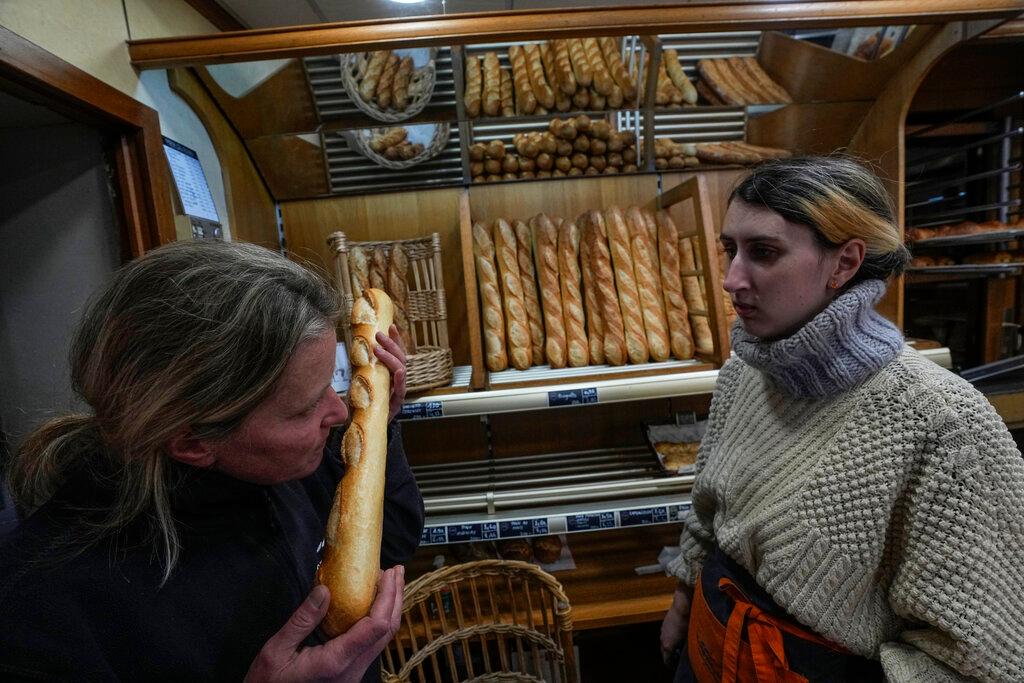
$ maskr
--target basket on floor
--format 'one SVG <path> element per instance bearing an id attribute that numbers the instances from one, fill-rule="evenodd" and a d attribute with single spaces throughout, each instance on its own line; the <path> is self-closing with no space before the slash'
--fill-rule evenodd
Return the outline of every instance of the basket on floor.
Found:
<path id="1" fill-rule="evenodd" d="M 450 133 L 450 127 L 448 123 L 420 124 L 433 126 L 433 132 L 430 142 L 424 146 L 424 150 L 409 160 L 391 160 L 371 148 L 370 143 L 374 136 L 386 134 L 390 128 L 375 128 L 347 131 L 342 134 L 351 149 L 382 167 L 394 170 L 407 169 L 435 157 L 447 146 Z"/>
<path id="2" fill-rule="evenodd" d="M 342 298 L 343 320 L 349 320 L 353 299 L 348 257 L 351 249 L 357 246 L 369 251 L 382 248 L 389 259 L 392 246 L 400 243 L 407 256 L 409 262 L 408 285 L 409 307 L 407 314 L 414 348 L 407 350 L 407 393 L 414 393 L 451 384 L 453 372 L 452 356 L 447 333 L 447 319 L 439 233 L 427 237 L 401 240 L 366 241 L 362 242 L 348 241 L 344 233 L 336 232 L 329 236 L 328 243 L 334 254 L 335 285 Z M 346 346 L 351 344 L 351 329 L 349 325 L 342 325 Z"/>
<path id="3" fill-rule="evenodd" d="M 359 91 L 359 81 L 366 68 L 371 53 L 359 52 L 340 55 L 341 75 L 343 86 L 355 106 L 361 111 L 374 119 L 390 123 L 395 123 L 408 120 L 421 112 L 433 95 L 436 77 L 436 67 L 435 60 L 438 48 L 429 48 L 429 58 L 426 64 L 414 69 L 409 82 L 409 103 L 403 111 L 381 108 L 376 102 L 364 100 Z"/>

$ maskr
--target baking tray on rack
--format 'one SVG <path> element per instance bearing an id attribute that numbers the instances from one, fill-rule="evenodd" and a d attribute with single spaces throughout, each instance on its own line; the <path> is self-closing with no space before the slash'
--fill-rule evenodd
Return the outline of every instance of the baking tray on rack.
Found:
<path id="1" fill-rule="evenodd" d="M 919 240 L 910 243 L 912 248 L 925 247 L 943 247 L 1004 242 L 1024 239 L 1024 228 L 1011 228 L 1013 229 L 996 230 L 957 236 L 936 237 Z"/>

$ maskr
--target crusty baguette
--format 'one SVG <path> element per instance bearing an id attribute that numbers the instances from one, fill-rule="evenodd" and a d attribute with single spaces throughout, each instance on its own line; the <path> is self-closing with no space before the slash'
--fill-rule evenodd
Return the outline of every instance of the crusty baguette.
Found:
<path id="1" fill-rule="evenodd" d="M 658 250 L 664 299 L 669 332 L 672 355 L 681 360 L 693 358 L 694 347 L 686 300 L 683 293 L 679 253 L 679 240 L 677 226 L 666 211 L 660 210 L 656 216 L 658 235 Z"/>
<path id="2" fill-rule="evenodd" d="M 518 248 L 514 231 L 505 219 L 499 218 L 493 224 L 493 237 L 495 249 L 495 256 L 502 288 L 509 356 L 513 367 L 520 370 L 527 370 L 532 365 L 532 345 L 528 314 L 527 315 L 518 260 Z"/>
<path id="3" fill-rule="evenodd" d="M 484 54 L 482 74 L 483 87 L 482 108 L 484 114 L 491 117 L 496 116 L 500 113 L 501 105 L 501 78 L 499 60 L 496 52 L 491 51 Z"/>
<path id="4" fill-rule="evenodd" d="M 409 307 L 409 302 L 407 278 L 409 265 L 408 257 L 403 247 L 397 243 L 392 246 L 387 271 L 387 291 L 392 300 L 394 311 L 393 315 L 395 324 L 400 335 L 405 351 L 410 354 L 415 352 L 415 346 L 412 335 L 411 324 L 408 317 Z"/>
<path id="5" fill-rule="evenodd" d="M 566 220 L 558 227 L 558 251 L 560 290 L 563 310 L 568 362 L 571 367 L 582 367 L 589 364 L 589 349 L 585 326 L 584 302 L 580 288 L 579 247 L 579 228 L 573 220 Z"/>
<path id="6" fill-rule="evenodd" d="M 545 214 L 539 214 L 529 221 L 534 235 L 536 270 L 540 288 L 540 296 L 543 309 L 543 319 L 545 330 L 545 355 L 551 368 L 564 368 L 567 363 L 566 340 L 559 277 L 557 244 L 558 234 L 554 223 Z"/>
<path id="7" fill-rule="evenodd" d="M 611 365 L 624 365 L 627 359 L 627 350 L 622 315 L 616 290 L 615 279 L 608 242 L 607 230 L 603 214 L 597 210 L 587 212 L 587 233 L 588 245 L 591 262 L 591 271 L 597 291 L 604 327 L 604 350 L 605 362 Z"/>
<path id="8" fill-rule="evenodd" d="M 556 68 L 558 86 L 566 95 L 573 96 L 577 90 L 577 84 L 569 51 L 567 40 L 563 39 L 557 39 L 550 42 L 554 53 Z"/>
<path id="9" fill-rule="evenodd" d="M 375 51 L 370 53 L 366 69 L 359 86 L 359 93 L 365 103 L 371 102 L 375 94 L 379 80 L 388 61 L 391 51 L 389 50 L 383 50 L 381 51 Z"/>
<path id="10" fill-rule="evenodd" d="M 531 351 L 533 363 L 537 366 L 544 363 L 544 338 L 543 317 L 539 301 L 533 256 L 532 239 L 530 228 L 522 221 L 517 220 L 513 223 L 517 244 L 517 257 L 520 269 L 525 305 L 529 323 L 531 338 Z"/>
<path id="11" fill-rule="evenodd" d="M 691 81 L 687 76 L 678 59 L 678 53 L 675 49 L 664 50 L 663 57 L 667 73 L 675 86 L 681 91 L 684 101 L 689 104 L 696 104 L 698 100 L 698 93 Z"/>
<path id="12" fill-rule="evenodd" d="M 341 455 L 345 465 L 345 473 L 338 485 L 325 531 L 324 555 L 317 572 L 317 581 L 330 589 L 330 605 L 321 626 L 331 638 L 345 632 L 368 613 L 375 597 L 380 565 L 385 477 L 387 454 L 387 428 L 391 387 L 390 373 L 387 368 L 373 353 L 377 331 L 386 334 L 392 322 L 392 303 L 384 291 L 369 288 L 354 304 L 351 318 L 353 341 L 352 358 L 353 374 L 349 392 L 353 414 L 342 441 Z"/>
<path id="13" fill-rule="evenodd" d="M 651 357 L 656 361 L 666 361 L 670 355 L 670 343 L 655 242 L 651 238 L 646 221 L 641 210 L 635 206 L 627 209 L 625 216 L 629 233 L 635 280 L 638 291 L 646 338 Z"/>
<path id="14" fill-rule="evenodd" d="M 353 247 L 349 252 L 348 258 L 349 264 L 349 271 L 353 300 L 360 298 L 365 290 L 369 289 L 370 285 L 369 280 L 369 263 L 368 258 L 364 249 L 360 247 Z"/>
<path id="15" fill-rule="evenodd" d="M 700 353 L 709 354 L 713 353 L 713 345 L 711 331 L 707 315 L 707 308 L 705 295 L 697 275 L 683 275 L 683 290 L 688 309 L 689 317 L 696 351 Z M 680 268 L 682 272 L 691 272 L 697 270 L 695 255 L 691 239 L 684 237 L 679 240 Z"/>
<path id="16" fill-rule="evenodd" d="M 559 77 L 554 50 L 549 42 L 543 42 L 539 44 L 539 50 L 544 70 L 546 80 L 553 92 L 555 107 L 558 111 L 569 111 L 572 107 L 572 101 L 570 95 L 565 93 L 559 85 Z"/>
<path id="17" fill-rule="evenodd" d="M 600 46 L 595 38 L 583 38 L 583 45 L 587 59 L 590 65 L 593 78 L 592 84 L 595 91 L 600 95 L 606 97 L 610 94 L 615 83 L 604 60 Z"/>
<path id="18" fill-rule="evenodd" d="M 555 108 L 555 96 L 552 88 L 547 81 L 539 47 L 534 43 L 526 43 L 523 47 L 523 51 L 526 61 L 528 75 L 532 90 L 539 105 L 548 110 Z"/>
<path id="19" fill-rule="evenodd" d="M 473 250 L 482 311 L 485 353 L 485 362 L 489 371 L 496 372 L 505 370 L 508 365 L 505 343 L 505 323 L 498 274 L 495 262 L 494 246 L 488 230 L 483 224 L 477 222 L 472 226 L 473 240 Z"/>
<path id="20" fill-rule="evenodd" d="M 592 271 L 592 265 L 590 254 L 589 241 L 586 236 L 589 226 L 587 214 L 583 213 L 575 220 L 580 230 L 580 264 L 582 277 L 590 363 L 594 365 L 604 364 L 604 324 L 599 303 L 597 290 Z"/>
<path id="21" fill-rule="evenodd" d="M 527 60 L 522 47 L 518 45 L 511 45 L 508 49 L 508 55 L 512 70 L 513 81 L 515 96 L 515 105 L 516 113 L 520 115 L 534 114 L 538 103 L 531 84 Z"/>
<path id="22" fill-rule="evenodd" d="M 745 99 L 736 87 L 731 77 L 722 67 L 722 60 L 710 59 L 700 59 L 697 64 L 697 69 L 702 80 L 715 95 L 724 103 L 728 105 L 741 105 L 745 103 Z"/>
<path id="23" fill-rule="evenodd" d="M 476 56 L 467 56 L 466 63 L 464 103 L 467 115 L 471 117 L 479 117 L 482 107 L 482 86 L 481 63 L 480 57 Z"/>
<path id="24" fill-rule="evenodd" d="M 791 103 L 792 99 L 789 93 L 766 73 L 754 57 L 746 57 L 742 58 L 735 58 L 742 62 L 737 66 L 745 71 L 750 79 L 755 83 L 759 93 L 763 95 L 763 101 L 774 103 Z"/>
<path id="25" fill-rule="evenodd" d="M 369 287 L 380 289 L 387 291 L 388 256 L 384 248 L 378 247 L 373 250 L 369 266 Z"/>
<path id="26" fill-rule="evenodd" d="M 500 74 L 501 115 L 508 117 L 515 116 L 513 88 L 512 78 L 507 69 L 501 69 Z"/>
<path id="27" fill-rule="evenodd" d="M 392 104 L 393 108 L 399 111 L 404 111 L 408 106 L 409 86 L 413 71 L 414 64 L 411 57 L 407 56 L 402 59 L 396 72 L 393 84 Z"/>
<path id="28" fill-rule="evenodd" d="M 631 252 L 629 232 L 622 211 L 616 207 L 610 207 L 604 214 L 609 247 L 614 267 L 615 280 L 623 323 L 628 356 L 632 363 L 643 363 L 649 361 L 649 352 L 644 331 L 644 325 Z"/>
<path id="29" fill-rule="evenodd" d="M 622 60 L 618 40 L 610 37 L 603 37 L 598 39 L 598 43 L 610 73 L 615 82 L 621 89 L 623 97 L 627 100 L 633 100 L 637 94 L 636 85 L 629 73 Z"/>
<path id="30" fill-rule="evenodd" d="M 566 40 L 567 48 L 569 52 L 575 80 L 580 88 L 587 88 L 591 86 L 592 82 L 592 68 L 586 54 L 582 39 L 576 38 L 571 38 Z"/>
<path id="31" fill-rule="evenodd" d="M 399 57 L 392 52 L 388 56 L 387 61 L 377 85 L 375 95 L 377 103 L 382 109 L 389 109 L 392 105 L 393 85 L 399 66 L 400 61 Z"/>

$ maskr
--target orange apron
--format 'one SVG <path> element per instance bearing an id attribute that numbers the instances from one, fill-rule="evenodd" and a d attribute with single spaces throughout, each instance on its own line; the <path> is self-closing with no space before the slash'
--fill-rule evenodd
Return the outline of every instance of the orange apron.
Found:
<path id="1" fill-rule="evenodd" d="M 794 621 L 770 599 L 743 568 L 717 549 L 698 577 L 691 608 L 685 657 L 679 668 L 688 667 L 689 671 L 677 672 L 676 681 L 692 681 L 696 683 L 808 683 L 816 681 L 861 681 L 884 680 L 878 663 L 853 654 Z"/>

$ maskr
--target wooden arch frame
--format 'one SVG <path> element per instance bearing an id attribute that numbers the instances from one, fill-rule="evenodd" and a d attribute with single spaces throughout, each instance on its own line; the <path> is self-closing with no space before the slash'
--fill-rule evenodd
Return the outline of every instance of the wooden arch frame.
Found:
<path id="1" fill-rule="evenodd" d="M 73 120 L 99 126 L 116 135 L 113 152 L 119 196 L 119 209 L 126 252 L 135 257 L 154 247 L 175 240 L 175 231 L 158 115 L 156 111 L 0 25 L 0 87 L 16 96 L 49 107 Z"/>

